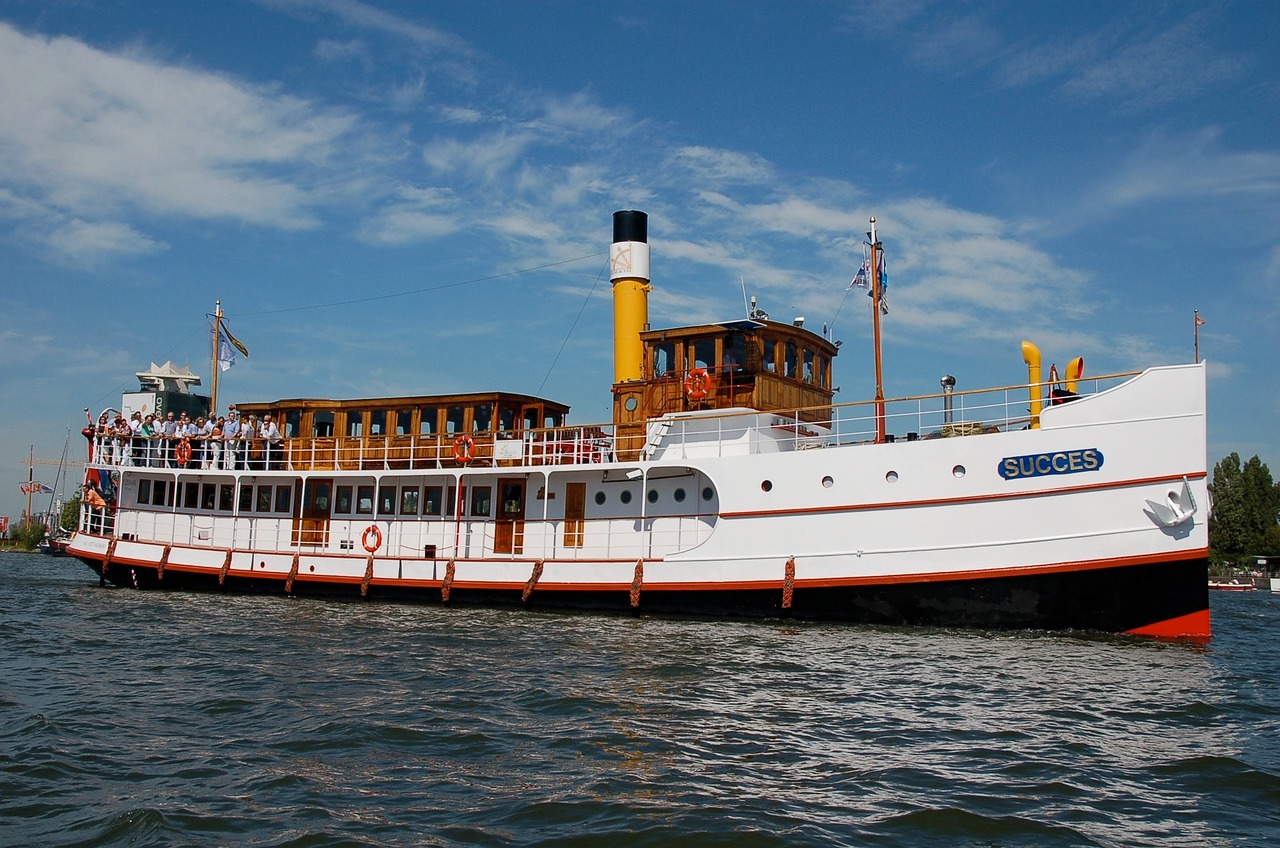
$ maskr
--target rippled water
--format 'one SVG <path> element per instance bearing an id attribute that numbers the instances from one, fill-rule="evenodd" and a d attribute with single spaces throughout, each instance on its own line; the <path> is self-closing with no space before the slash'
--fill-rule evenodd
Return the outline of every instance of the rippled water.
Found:
<path id="1" fill-rule="evenodd" d="M 1280 841 L 1280 595 L 1211 593 L 1216 637 L 1208 648 L 1112 637 L 602 617 L 99 588 L 95 575 L 72 560 L 2 553 L 0 567 L 0 845 L 80 846 L 727 845 L 1262 845 Z"/>

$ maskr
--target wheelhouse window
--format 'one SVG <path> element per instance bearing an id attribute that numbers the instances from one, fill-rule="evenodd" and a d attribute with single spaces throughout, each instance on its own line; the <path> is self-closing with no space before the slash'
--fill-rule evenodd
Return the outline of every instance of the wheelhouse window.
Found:
<path id="1" fill-rule="evenodd" d="M 323 438 L 333 437 L 335 430 L 335 414 L 331 411 L 318 411 L 314 413 L 312 421 L 312 437 Z"/>
<path id="2" fill-rule="evenodd" d="M 652 346 L 652 356 L 653 378 L 671 377 L 676 371 L 676 347 L 674 342 L 660 342 Z"/>
<path id="3" fill-rule="evenodd" d="M 741 333 L 733 333 L 724 338 L 722 347 L 723 365 L 725 371 L 734 373 L 741 372 L 747 364 L 747 344 L 746 337 Z"/>
<path id="4" fill-rule="evenodd" d="M 434 435 L 439 433 L 438 411 L 436 407 L 427 406 L 420 409 L 419 435 Z"/>
<path id="5" fill-rule="evenodd" d="M 465 423 L 465 407 L 461 406 L 451 406 L 447 408 L 445 432 L 449 434 L 459 433 L 464 431 Z"/>
<path id="6" fill-rule="evenodd" d="M 289 410 L 284 415 L 284 430 L 283 435 L 287 438 L 291 438 L 299 436 L 301 432 L 301 418 L 302 414 L 300 410 Z"/>
<path id="7" fill-rule="evenodd" d="M 776 352 L 776 341 L 772 339 L 765 339 L 763 343 L 763 371 L 770 373 L 776 373 L 777 369 Z"/>
<path id="8" fill-rule="evenodd" d="M 814 353 L 806 348 L 803 352 L 804 372 L 804 381 L 811 383 L 816 383 L 816 376 L 814 358 Z"/>
<path id="9" fill-rule="evenodd" d="M 391 429 L 391 432 L 398 436 L 410 435 L 412 423 L 412 410 L 407 409 L 399 410 L 394 413 L 394 425 Z"/>
<path id="10" fill-rule="evenodd" d="M 688 349 L 688 369 L 701 368 L 710 369 L 714 367 L 715 359 L 715 338 L 710 338 L 696 339 Z"/>
<path id="11" fill-rule="evenodd" d="M 540 413 L 538 407 L 526 407 L 524 415 L 524 426 L 526 430 L 536 429 L 539 423 Z"/>
<path id="12" fill-rule="evenodd" d="M 493 405 L 489 403 L 477 403 L 473 409 L 473 432 L 479 433 L 488 431 L 492 429 L 493 415 Z"/>
<path id="13" fill-rule="evenodd" d="M 387 435 L 387 424 L 388 412 L 385 410 L 375 410 L 370 413 L 369 436 L 383 436 Z"/>
<path id="14" fill-rule="evenodd" d="M 794 342 L 790 341 L 786 343 L 785 350 L 784 367 L 783 376 L 794 378 L 797 374 L 797 348 Z"/>
<path id="15" fill-rule="evenodd" d="M 504 432 L 513 431 L 516 417 L 516 409 L 510 405 L 504 404 L 499 406 L 499 429 Z"/>
<path id="16" fill-rule="evenodd" d="M 563 426 L 564 417 L 562 413 L 551 413 L 549 412 L 545 414 L 544 421 L 544 426 L 548 428 L 554 428 Z"/>
<path id="17" fill-rule="evenodd" d="M 363 411 L 351 410 L 346 413 L 346 428 L 345 435 L 348 437 L 360 437 L 364 432 L 364 415 Z"/>

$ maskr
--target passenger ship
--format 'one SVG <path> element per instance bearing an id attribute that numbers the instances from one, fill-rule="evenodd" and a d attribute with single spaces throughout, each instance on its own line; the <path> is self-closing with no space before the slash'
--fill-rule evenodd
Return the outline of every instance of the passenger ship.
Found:
<path id="1" fill-rule="evenodd" d="M 793 618 L 944 627 L 1081 629 L 1196 640 L 1210 637 L 1207 582 L 1206 376 L 1203 362 L 1084 379 L 1081 359 L 1043 380 L 1037 348 L 1024 341 L 1016 385 L 962 392 L 944 379 L 941 392 L 890 399 L 863 403 L 834 404 L 831 365 L 839 346 L 801 324 L 771 321 L 759 310 L 740 320 L 656 330 L 648 327 L 649 249 L 644 212 L 615 212 L 611 256 L 615 349 L 612 423 L 590 426 L 570 425 L 566 406 L 540 397 L 503 393 L 342 400 L 298 399 L 239 404 L 240 413 L 273 414 L 284 426 L 275 458 L 248 457 L 248 468 L 152 467 L 97 446 L 87 473 L 115 490 L 106 508 L 85 507 L 70 551 L 108 582 L 125 587 L 244 591 L 661 614 Z M 872 221 L 872 267 L 880 246 Z"/>

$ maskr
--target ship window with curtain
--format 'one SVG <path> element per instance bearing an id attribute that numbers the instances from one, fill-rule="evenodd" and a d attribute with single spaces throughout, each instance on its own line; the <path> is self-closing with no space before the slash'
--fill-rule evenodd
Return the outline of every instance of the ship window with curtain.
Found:
<path id="1" fill-rule="evenodd" d="M 426 515 L 438 516 L 442 514 L 443 508 L 443 487 L 439 486 L 427 486 L 424 491 L 423 514 Z"/>
<path id="2" fill-rule="evenodd" d="M 421 407 L 420 414 L 419 435 L 434 435 L 438 433 L 438 412 L 436 407 Z"/>
<path id="3" fill-rule="evenodd" d="M 387 435 L 387 419 L 388 413 L 384 410 L 375 410 L 370 413 L 370 417 L 369 436 L 383 436 Z"/>
<path id="4" fill-rule="evenodd" d="M 405 487 L 401 489 L 400 515 L 417 515 L 419 502 L 419 489 L 416 487 Z"/>
<path id="5" fill-rule="evenodd" d="M 406 409 L 394 412 L 394 425 L 390 427 L 390 431 L 395 435 L 400 436 L 409 435 L 412 422 L 412 410 Z"/>
<path id="6" fill-rule="evenodd" d="M 271 511 L 272 503 L 272 486 L 257 486 L 257 492 L 256 511 L 265 513 Z"/>
<path id="7" fill-rule="evenodd" d="M 815 376 L 816 378 L 814 359 L 814 353 L 806 348 L 803 352 L 804 371 L 804 375 L 803 379 L 807 382 L 812 383 L 816 383 Z"/>
<path id="8" fill-rule="evenodd" d="M 334 514 L 351 514 L 353 505 L 353 486 L 338 486 L 336 490 Z"/>
<path id="9" fill-rule="evenodd" d="M 499 429 L 504 432 L 508 432 L 514 429 L 516 414 L 516 409 L 508 404 L 503 404 L 499 406 Z"/>
<path id="10" fill-rule="evenodd" d="M 364 433 L 363 411 L 357 410 L 350 410 L 346 412 L 346 428 L 345 435 L 348 437 L 359 437 Z"/>
<path id="11" fill-rule="evenodd" d="M 487 486 L 477 486 L 472 488 L 470 515 L 475 516 L 489 516 L 491 509 L 491 487 Z"/>

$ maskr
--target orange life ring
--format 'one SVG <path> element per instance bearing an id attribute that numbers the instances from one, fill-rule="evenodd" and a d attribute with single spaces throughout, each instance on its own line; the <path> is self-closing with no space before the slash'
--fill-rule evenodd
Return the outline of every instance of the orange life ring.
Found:
<path id="1" fill-rule="evenodd" d="M 475 457 L 475 446 L 474 441 L 470 435 L 464 434 L 459 436 L 454 440 L 453 447 L 453 455 L 455 460 L 459 463 L 463 465 L 469 464 Z"/>
<path id="2" fill-rule="evenodd" d="M 192 449 L 189 440 L 185 438 L 178 443 L 175 449 L 175 458 L 180 465 L 184 466 L 190 461 L 192 454 Z"/>
<path id="3" fill-rule="evenodd" d="M 711 378 L 706 368 L 699 367 L 690 370 L 686 378 L 684 387 L 689 400 L 696 402 L 704 400 L 710 392 L 711 386 Z"/>
<path id="4" fill-rule="evenodd" d="M 372 553 L 378 550 L 382 543 L 382 535 L 380 530 L 377 525 L 370 525 L 363 531 L 362 538 L 362 544 L 366 551 Z"/>

